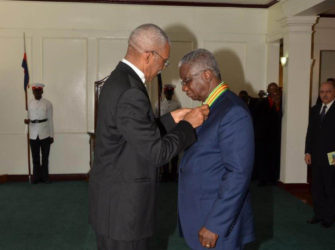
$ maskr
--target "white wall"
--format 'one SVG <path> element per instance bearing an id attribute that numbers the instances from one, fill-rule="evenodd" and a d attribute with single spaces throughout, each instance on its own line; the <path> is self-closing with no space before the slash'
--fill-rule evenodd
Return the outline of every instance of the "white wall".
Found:
<path id="1" fill-rule="evenodd" d="M 315 14 L 327 10 L 327 7 L 334 7 L 334 1 L 330 0 L 311 0 L 307 1 L 302 4 L 297 0 L 283 0 L 268 9 L 267 30 L 267 40 L 269 43 L 276 42 L 283 37 L 285 31 L 282 24 L 284 19 L 295 14 Z M 320 50 L 335 50 L 335 18 L 319 18 L 313 29 L 314 31 L 312 57 L 314 60 L 311 77 L 311 97 L 310 104 L 314 105 L 317 99 L 320 79 L 319 80 L 320 68 Z M 276 69 L 276 65 L 272 68 L 270 64 L 270 71 Z M 268 72 L 269 74 L 269 67 Z"/>
<path id="2" fill-rule="evenodd" d="M 312 74 L 312 92 L 311 105 L 315 104 L 318 96 L 319 88 L 320 81 L 325 81 L 326 79 L 319 79 L 320 73 L 320 52 L 323 50 L 331 50 L 335 51 L 335 18 L 320 18 L 314 28 L 315 31 L 314 36 L 314 65 Z M 331 75 L 330 73 L 327 78 L 331 77 L 335 77 L 335 67 Z"/>
<path id="3" fill-rule="evenodd" d="M 310 84 L 312 53 L 311 55 L 312 33 L 312 27 L 315 23 L 317 18 L 314 14 L 315 5 L 319 5 L 327 1 L 321 0 L 309 0 L 304 2 L 297 0 L 283 0 L 269 8 L 268 15 L 267 42 L 269 42 L 268 59 L 268 67 L 267 72 L 269 77 L 278 69 L 277 65 L 270 63 L 272 55 L 277 62 L 279 54 L 275 54 L 275 45 L 281 39 L 283 39 L 284 50 L 283 54 L 288 57 L 288 62 L 283 69 L 283 115 L 282 124 L 280 180 L 285 183 L 307 183 L 307 167 L 304 161 L 304 155 L 305 139 L 308 121 Z M 304 12 L 306 16 L 302 15 Z"/>
<path id="4" fill-rule="evenodd" d="M 151 22 L 157 24 L 166 30 L 172 41 L 171 64 L 167 70 L 163 72 L 163 83 L 171 82 L 177 86 L 176 95 L 184 106 L 196 106 L 180 90 L 177 63 L 184 53 L 196 48 L 203 47 L 213 51 L 219 62 L 224 80 L 228 83 L 233 91 L 247 90 L 253 95 L 266 86 L 266 31 L 267 9 L 214 8 L 190 7 L 148 6 L 81 3 L 21 2 L 9 1 L 0 3 L 0 98 L 1 102 L 0 145 L 0 174 L 26 174 L 26 147 L 23 120 L 25 116 L 23 82 L 23 71 L 21 67 L 23 52 L 23 32 L 26 33 L 28 59 L 31 82 L 40 81 L 46 84 L 44 96 L 54 104 L 55 142 L 52 147 L 50 157 L 50 173 L 86 173 L 89 168 L 89 148 L 87 131 L 93 130 L 93 82 L 108 75 L 125 53 L 127 38 L 131 30 L 142 23 Z M 155 103 L 156 88 L 154 84 L 148 89 Z"/>

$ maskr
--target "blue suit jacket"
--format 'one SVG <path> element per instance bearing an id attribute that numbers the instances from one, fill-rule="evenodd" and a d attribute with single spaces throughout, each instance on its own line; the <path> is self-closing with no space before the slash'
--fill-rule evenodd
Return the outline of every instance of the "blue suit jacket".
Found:
<path id="1" fill-rule="evenodd" d="M 254 240 L 253 219 L 249 191 L 254 155 L 254 140 L 252 120 L 247 107 L 235 94 L 228 90 L 219 97 L 210 109 L 210 116 L 203 125 L 197 129 L 198 141 L 185 151 L 180 166 L 178 200 L 179 219 L 183 235 L 188 245 L 193 249 L 204 249 L 199 242 L 198 233 L 203 226 L 219 235 L 215 249 L 223 249 L 232 250 Z"/>

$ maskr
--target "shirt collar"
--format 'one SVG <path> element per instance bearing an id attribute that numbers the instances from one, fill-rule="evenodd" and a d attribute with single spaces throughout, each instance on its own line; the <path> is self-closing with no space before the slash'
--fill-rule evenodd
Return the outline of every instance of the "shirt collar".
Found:
<path id="1" fill-rule="evenodd" d="M 145 86 L 146 86 L 145 83 L 145 76 L 143 72 L 130 62 L 128 60 L 124 59 L 122 59 L 122 62 L 126 64 L 134 70 L 137 75 L 138 75 Z"/>
<path id="2" fill-rule="evenodd" d="M 330 103 L 326 104 L 322 104 L 322 106 L 326 106 L 327 107 L 326 110 L 328 110 L 331 106 L 333 104 L 334 100 L 333 99 Z"/>
<path id="3" fill-rule="evenodd" d="M 43 100 L 43 96 L 41 99 L 38 100 L 34 98 L 36 97 L 33 97 L 33 100 L 37 102 L 39 102 Z"/>

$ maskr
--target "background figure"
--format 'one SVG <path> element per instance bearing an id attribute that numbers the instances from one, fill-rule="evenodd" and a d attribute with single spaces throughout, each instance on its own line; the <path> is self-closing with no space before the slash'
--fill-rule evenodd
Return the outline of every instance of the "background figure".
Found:
<path id="1" fill-rule="evenodd" d="M 181 229 L 187 243 L 191 249 L 198 250 L 206 248 L 225 249 L 233 250 L 242 249 L 245 244 L 254 240 L 253 218 L 249 190 L 252 171 L 254 152 L 254 141 L 252 121 L 249 111 L 242 101 L 232 92 L 228 90 L 228 86 L 221 81 L 220 74 L 215 58 L 208 50 L 198 49 L 187 54 L 181 59 L 179 71 L 182 82 L 182 89 L 191 99 L 204 102 L 210 106 L 210 116 L 197 131 L 197 142 L 186 150 L 180 164 L 178 195 L 178 210 Z"/>
<path id="2" fill-rule="evenodd" d="M 174 92 L 175 86 L 174 86 L 171 84 L 167 84 L 163 86 L 163 91 L 165 98 L 164 97 L 160 104 L 160 115 L 162 116 L 170 112 L 181 108 L 181 103 L 180 105 L 179 101 L 174 98 Z M 155 108 L 156 117 L 158 117 L 158 103 L 156 103 Z"/>
<path id="3" fill-rule="evenodd" d="M 53 108 L 51 102 L 44 98 L 42 98 L 44 84 L 38 83 L 32 84 L 32 91 L 35 98 L 29 102 L 28 109 L 28 119 L 24 120 L 25 124 L 29 124 L 30 140 L 31 151 L 33 162 L 33 176 L 32 183 L 35 184 L 39 182 L 50 183 L 49 176 L 48 164 L 48 160 L 50 149 L 50 145 L 54 142 L 53 117 Z M 40 153 L 42 153 L 42 165 L 40 159 L 41 157 Z"/>
<path id="4" fill-rule="evenodd" d="M 184 109 L 174 111 L 163 116 L 160 120 L 168 132 L 165 136 L 161 136 L 144 83 L 152 81 L 155 76 L 167 66 L 170 53 L 170 42 L 164 31 L 154 24 L 145 24 L 136 28 L 129 37 L 126 56 L 117 66 L 106 81 L 100 93 L 98 109 L 98 117 L 96 133 L 96 143 L 93 167 L 90 172 L 89 185 L 89 220 L 96 234 L 98 250 L 147 250 L 147 240 L 153 235 L 154 225 L 156 182 L 156 169 L 196 141 L 194 128 L 199 126 L 207 117 L 209 111 L 206 105 L 198 107 L 192 110 Z"/>
<path id="5" fill-rule="evenodd" d="M 321 100 L 320 95 L 319 95 L 316 102 L 316 105 L 322 105 L 322 101 Z M 335 79 L 333 78 L 328 78 L 327 81 L 328 82 L 332 84 L 335 84 Z"/>
<path id="6" fill-rule="evenodd" d="M 257 125 L 256 121 L 257 115 L 257 110 L 258 110 L 260 105 L 262 105 L 262 99 L 261 97 L 257 98 L 254 98 L 250 96 L 246 90 L 243 90 L 239 92 L 239 97 L 246 103 L 248 107 L 253 120 L 254 134 L 256 134 L 255 130 Z M 253 169 L 252 180 L 257 179 L 258 170 L 257 167 L 256 163 L 256 159 L 255 160 Z M 260 96 L 262 96 L 263 95 L 262 92 L 263 91 L 265 97 L 266 93 L 262 90 L 258 92 L 262 93 L 261 94 Z M 255 157 L 256 158 L 256 154 Z"/>
<path id="7" fill-rule="evenodd" d="M 170 84 L 165 84 L 163 90 L 165 98 L 161 101 L 160 106 L 160 112 L 158 112 L 158 103 L 156 103 L 156 118 L 160 115 L 165 115 L 165 114 L 175 110 L 181 108 L 181 106 L 179 102 L 173 98 L 174 94 L 174 88 L 176 87 Z M 162 172 L 161 181 L 165 182 L 170 180 L 171 181 L 176 181 L 177 179 L 178 163 L 178 155 L 176 155 L 176 156 L 172 158 L 170 162 L 171 166 L 171 171 L 170 173 L 169 163 L 164 165 L 162 168 Z M 161 126 L 161 131 L 163 135 L 167 133 L 166 132 L 163 126 Z"/>
<path id="8" fill-rule="evenodd" d="M 248 105 L 250 100 L 250 97 L 247 91 L 245 90 L 241 90 L 239 93 L 239 97 Z"/>
<path id="9" fill-rule="evenodd" d="M 311 110 L 306 140 L 305 157 L 305 163 L 312 166 L 312 189 L 311 187 L 314 209 L 314 217 L 308 221 L 308 223 L 315 224 L 321 222 L 324 227 L 328 228 L 334 223 L 335 217 L 335 163 L 329 163 L 327 154 L 335 151 L 335 106 L 334 102 L 335 96 L 335 82 L 328 81 L 320 85 L 320 97 L 322 104 L 313 106 Z"/>
<path id="10" fill-rule="evenodd" d="M 261 89 L 258 93 L 258 97 L 261 98 L 266 98 L 267 96 L 267 95 L 266 91 L 262 90 Z"/>
<path id="11" fill-rule="evenodd" d="M 239 96 L 246 104 L 247 105 L 252 116 L 253 117 L 259 102 L 258 98 L 254 98 L 250 96 L 246 90 L 243 90 L 239 92 Z"/>
<path id="12" fill-rule="evenodd" d="M 267 89 L 268 93 L 268 97 L 260 100 L 260 102 L 254 114 L 255 138 L 255 167 L 257 170 L 257 177 L 259 181 L 259 185 L 276 184 L 279 178 L 280 168 L 281 131 L 282 109 L 281 93 L 280 89 L 276 83 L 270 83 Z"/>

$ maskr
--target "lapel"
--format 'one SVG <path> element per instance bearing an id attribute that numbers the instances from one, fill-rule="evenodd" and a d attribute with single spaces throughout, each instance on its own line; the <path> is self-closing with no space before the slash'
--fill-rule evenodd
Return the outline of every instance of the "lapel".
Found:
<path id="1" fill-rule="evenodd" d="M 329 108 L 329 109 L 325 115 L 324 120 L 328 119 L 326 118 L 333 115 L 330 114 L 333 113 L 335 110 L 335 104 L 334 106 L 335 102 L 335 100 L 330 107 Z M 321 110 L 322 106 L 322 104 L 320 108 Z M 320 113 L 320 110 L 319 111 Z"/>
<path id="2" fill-rule="evenodd" d="M 150 105 L 150 112 L 149 114 L 152 121 L 155 119 L 153 111 L 151 107 L 151 102 L 145 86 L 141 79 L 131 67 L 126 64 L 122 62 L 120 62 L 116 68 L 116 69 L 124 72 L 129 76 L 129 80 L 131 87 L 134 87 L 140 89 L 146 96 Z"/>
<path id="3" fill-rule="evenodd" d="M 229 89 L 220 96 L 219 97 L 212 105 L 210 108 L 209 118 L 200 126 L 196 129 L 196 133 L 199 134 L 202 128 L 208 124 L 210 124 L 212 120 L 213 119 L 210 119 L 211 114 L 215 113 L 215 111 L 220 105 L 220 103 L 224 101 L 224 97 L 226 96 L 229 91 Z"/>
<path id="4" fill-rule="evenodd" d="M 147 91 L 141 79 L 140 78 L 132 68 L 126 64 L 120 61 L 116 68 L 116 70 L 119 70 L 124 72 L 130 76 L 129 80 L 130 78 L 131 83 L 144 92 L 147 97 L 149 98 Z"/>
<path id="5" fill-rule="evenodd" d="M 314 110 L 312 114 L 314 118 L 314 119 L 317 123 L 321 123 L 321 119 L 320 114 L 322 107 L 322 103 L 321 105 L 315 106 Z"/>

